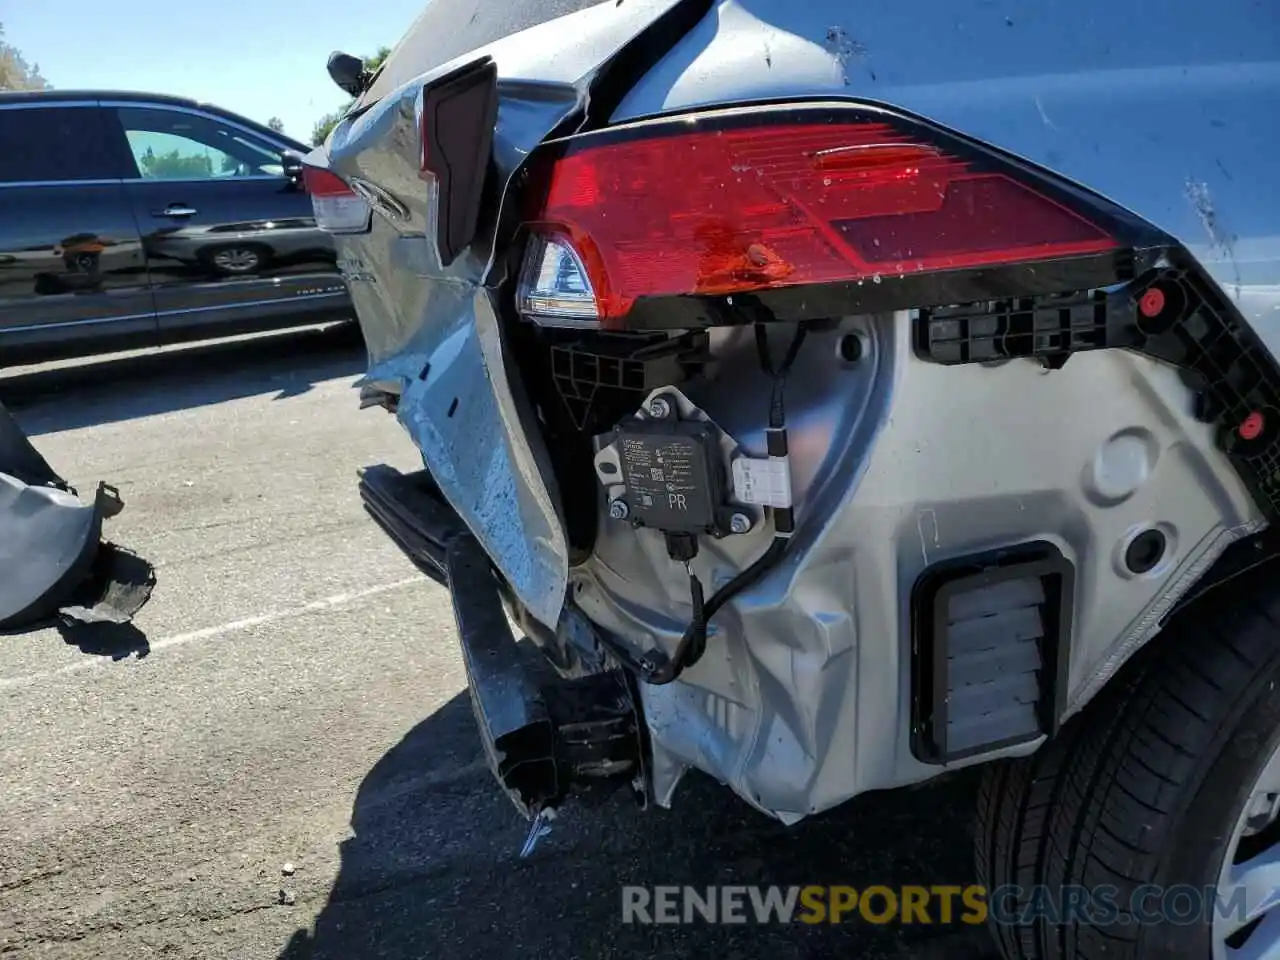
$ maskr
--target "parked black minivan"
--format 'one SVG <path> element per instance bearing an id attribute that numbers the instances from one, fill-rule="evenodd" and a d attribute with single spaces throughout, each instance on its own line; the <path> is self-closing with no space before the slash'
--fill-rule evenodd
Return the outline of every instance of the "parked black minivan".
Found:
<path id="1" fill-rule="evenodd" d="M 174 97 L 134 93 L 57 91 L 0 94 L 0 365 L 351 318 L 352 312 L 330 238 L 317 228 L 298 160 L 309 148 L 266 127 L 212 106 Z"/>

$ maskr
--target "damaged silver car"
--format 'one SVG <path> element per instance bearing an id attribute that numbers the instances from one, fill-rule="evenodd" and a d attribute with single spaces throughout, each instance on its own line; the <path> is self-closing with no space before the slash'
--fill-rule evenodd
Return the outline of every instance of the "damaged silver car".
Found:
<path id="1" fill-rule="evenodd" d="M 575 793 L 619 785 L 665 807 L 686 770 L 707 772 L 764 814 L 790 824 L 868 791 L 906 786 L 982 763 L 976 858 L 982 883 L 1014 892 L 1009 910 L 1031 905 L 1036 890 L 1112 886 L 1123 894 L 1106 920 L 1030 913 L 994 929 L 1006 957 L 1280 957 L 1280 615 L 1273 519 L 1280 506 L 1280 23 L 1271 4 L 1174 2 L 1158 11 L 1097 1 L 1031 6 L 999 0 L 878 6 L 765 0 L 611 0 L 538 24 L 538 4 L 466 6 L 435 0 L 374 76 L 340 54 L 328 69 L 356 102 L 305 170 L 318 222 L 334 235 L 371 356 L 360 403 L 393 411 L 423 454 L 421 473 L 370 466 L 359 487 L 370 512 L 421 568 L 450 589 L 478 724 L 495 777 L 538 832 Z M 1187 925 L 1136 922 L 1135 889 L 1212 886 L 1229 906 Z M 445 54 L 489 19 L 492 36 Z M 504 16 L 534 23 L 504 38 Z"/>

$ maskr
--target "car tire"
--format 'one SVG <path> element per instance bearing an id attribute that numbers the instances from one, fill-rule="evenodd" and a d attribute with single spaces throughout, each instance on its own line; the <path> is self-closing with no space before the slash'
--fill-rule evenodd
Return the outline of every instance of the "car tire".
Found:
<path id="1" fill-rule="evenodd" d="M 258 272 L 265 266 L 270 253 L 260 246 L 249 244 L 236 244 L 224 246 L 210 251 L 206 254 L 207 261 L 213 269 L 224 275 L 247 276 Z"/>
<path id="2" fill-rule="evenodd" d="M 1251 874 L 1280 885 L 1280 783 L 1280 687 L 1280 591 L 1266 581 L 1277 572 L 1270 566 L 1203 597 L 1174 618 L 1060 734 L 1029 758 L 994 763 L 985 771 L 979 792 L 975 848 L 978 882 L 987 888 L 990 927 L 1006 960 L 1227 960 L 1245 957 L 1275 937 L 1274 956 L 1280 956 L 1280 908 L 1242 927 L 1230 884 L 1220 892 L 1235 924 L 1194 898 L 1238 870 L 1275 858 L 1275 874 Z M 1247 911 L 1257 908 L 1267 895 L 1250 890 Z M 1256 813 L 1245 827 L 1246 809 Z"/>

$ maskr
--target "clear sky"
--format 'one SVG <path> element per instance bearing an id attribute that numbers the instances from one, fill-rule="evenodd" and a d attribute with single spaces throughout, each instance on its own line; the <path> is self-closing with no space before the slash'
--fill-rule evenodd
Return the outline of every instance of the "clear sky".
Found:
<path id="1" fill-rule="evenodd" d="M 83 0 L 71 4 L 50 0 L 0 0 L 0 19 L 7 42 L 18 48 L 55 88 L 111 88 L 173 94 L 211 102 L 264 123 L 274 115 L 282 119 L 288 134 L 307 143 L 316 120 L 348 99 L 329 79 L 324 64 L 334 48 L 358 55 L 369 55 L 382 45 L 393 46 L 431 0 L 163 0 Z"/>

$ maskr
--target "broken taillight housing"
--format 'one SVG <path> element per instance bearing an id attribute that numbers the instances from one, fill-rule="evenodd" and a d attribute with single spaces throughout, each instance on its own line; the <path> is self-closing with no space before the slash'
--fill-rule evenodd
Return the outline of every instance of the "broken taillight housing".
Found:
<path id="1" fill-rule="evenodd" d="M 1120 246 L 1114 237 L 1087 218 L 1007 172 L 987 155 L 964 156 L 930 140 L 927 133 L 876 115 L 845 115 L 839 120 L 773 119 L 709 128 L 707 123 L 664 124 L 646 132 L 644 124 L 571 141 L 551 167 L 545 199 L 527 220 L 531 239 L 517 299 L 521 313 L 542 324 L 626 328 L 625 317 L 639 298 L 685 295 L 722 295 L 802 285 L 876 280 L 902 275 L 1006 265 L 1107 252 Z"/>
<path id="2" fill-rule="evenodd" d="M 303 171 L 304 186 L 311 199 L 317 227 L 326 232 L 334 234 L 363 233 L 370 229 L 372 212 L 368 203 L 337 175 L 327 170 L 311 166 L 304 166 Z"/>

